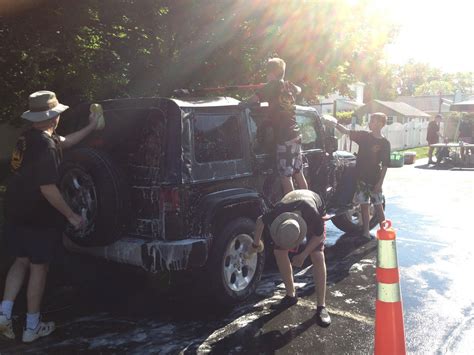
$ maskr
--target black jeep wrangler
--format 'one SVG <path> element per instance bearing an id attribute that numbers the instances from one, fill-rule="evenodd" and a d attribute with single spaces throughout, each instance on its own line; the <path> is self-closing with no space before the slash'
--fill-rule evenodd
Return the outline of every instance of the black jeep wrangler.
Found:
<path id="1" fill-rule="evenodd" d="M 282 197 L 280 182 L 275 169 L 271 128 L 265 122 L 267 107 L 261 106 L 244 110 L 238 108 L 238 100 L 227 97 L 185 99 L 153 98 L 112 100 L 102 102 L 106 123 L 105 130 L 95 132 L 80 144 L 79 148 L 66 152 L 61 169 L 60 189 L 71 206 L 87 220 L 87 227 L 79 232 L 68 229 L 65 245 L 68 250 L 139 267 L 151 272 L 197 269 L 204 268 L 211 279 L 209 283 L 220 302 L 231 303 L 242 300 L 253 292 L 263 270 L 265 254 L 246 257 L 245 252 L 251 240 L 256 218 Z M 326 128 L 315 109 L 308 107 L 296 106 L 297 119 L 302 131 L 305 162 L 304 171 L 310 188 L 322 196 L 334 224 L 345 232 L 356 231 L 359 227 L 360 216 L 357 206 L 351 205 L 354 188 L 353 168 L 355 164 L 354 155 L 336 151 L 337 143 L 333 130 Z M 89 104 L 83 104 L 63 115 L 59 133 L 66 134 L 85 125 L 89 111 Z M 374 215 L 371 226 L 377 223 Z"/>

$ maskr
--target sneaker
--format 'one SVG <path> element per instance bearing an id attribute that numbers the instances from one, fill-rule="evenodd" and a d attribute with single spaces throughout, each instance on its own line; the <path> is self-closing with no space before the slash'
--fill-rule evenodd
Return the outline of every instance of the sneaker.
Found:
<path id="1" fill-rule="evenodd" d="M 49 335 L 55 330 L 55 326 L 54 322 L 41 322 L 41 320 L 36 328 L 36 329 L 31 330 L 33 329 L 26 328 L 24 329 L 23 334 L 22 341 L 26 343 L 32 342 L 37 339 L 41 337 L 44 337 Z"/>
<path id="2" fill-rule="evenodd" d="M 275 310 L 282 310 L 290 307 L 294 305 L 298 302 L 298 298 L 296 297 L 297 296 L 293 297 L 286 295 L 285 297 L 280 300 L 280 302 L 271 305 L 270 308 L 270 309 Z"/>
<path id="3" fill-rule="evenodd" d="M 7 318 L 7 316 L 3 314 L 0 314 L 0 334 L 10 339 L 14 339 L 15 337 L 13 330 L 13 327 L 12 320 Z"/>
<path id="4" fill-rule="evenodd" d="M 329 327 L 331 323 L 331 319 L 329 314 L 325 306 L 318 306 L 316 310 L 315 316 L 316 318 L 317 323 L 322 327 Z"/>

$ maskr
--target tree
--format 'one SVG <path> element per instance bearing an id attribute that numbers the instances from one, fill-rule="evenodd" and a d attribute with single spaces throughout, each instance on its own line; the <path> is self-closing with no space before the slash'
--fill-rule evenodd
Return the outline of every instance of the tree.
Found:
<path id="1" fill-rule="evenodd" d="M 242 0 L 45 0 L 38 2 L 9 0 L 0 15 L 0 49 L 2 66 L 0 94 L 3 100 L 0 109 L 0 120 L 16 118 L 26 107 L 26 98 L 30 92 L 47 88 L 56 91 L 61 100 L 72 105 L 84 100 L 99 100 L 107 98 L 130 96 L 170 95 L 177 88 L 257 82 L 265 81 L 265 62 L 269 57 L 278 55 L 287 61 L 287 77 L 303 86 L 305 98 L 311 103 L 319 95 L 335 92 L 348 93 L 348 85 L 356 81 L 369 81 L 377 93 L 389 87 L 389 72 L 371 81 L 371 77 L 383 67 L 383 47 L 394 35 L 393 28 L 385 23 L 384 17 L 370 9 L 371 0 L 360 1 L 355 4 L 346 0 L 316 0 L 312 1 L 282 0 L 252 1 Z"/>
<path id="2" fill-rule="evenodd" d="M 394 76 L 396 81 L 397 91 L 402 95 L 438 95 L 439 93 L 450 94 L 459 91 L 463 93 L 472 93 L 474 88 L 474 73 L 444 73 L 438 68 L 433 67 L 426 63 L 421 63 L 411 60 L 407 63 L 394 68 Z"/>
<path id="3" fill-rule="evenodd" d="M 416 95 L 438 95 L 441 93 L 452 93 L 455 91 L 453 83 L 443 80 L 434 80 L 422 84 L 416 87 L 414 93 Z"/>
<path id="4" fill-rule="evenodd" d="M 441 70 L 433 67 L 426 63 L 421 63 L 411 60 L 407 63 L 399 66 L 395 68 L 395 75 L 398 81 L 397 86 L 398 91 L 400 95 L 404 95 L 411 96 L 415 94 L 416 88 L 428 82 L 439 80 L 442 78 Z"/>

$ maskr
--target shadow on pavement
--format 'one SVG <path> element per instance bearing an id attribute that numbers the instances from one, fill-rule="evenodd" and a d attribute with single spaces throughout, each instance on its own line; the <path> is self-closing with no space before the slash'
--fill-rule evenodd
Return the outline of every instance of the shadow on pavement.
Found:
<path id="1" fill-rule="evenodd" d="M 445 163 L 447 164 L 442 163 L 444 164 L 433 164 L 427 165 L 429 164 L 423 164 L 415 166 L 416 169 L 431 170 L 439 170 L 458 171 L 474 171 L 474 167 L 472 166 L 458 166 L 453 164 Z"/>
<path id="2" fill-rule="evenodd" d="M 284 332 L 275 330 L 261 334 L 261 328 L 267 323 L 286 310 L 274 311 L 266 315 L 261 317 L 227 337 L 214 344 L 209 354 L 220 354 L 229 353 L 229 349 L 238 349 L 239 353 L 252 354 L 271 354 L 290 343 L 295 338 L 317 323 L 315 318 L 310 318 L 297 326 Z"/>
<path id="3" fill-rule="evenodd" d="M 349 276 L 349 271 L 352 265 L 363 259 L 369 255 L 374 253 L 377 247 L 375 239 L 368 240 L 358 234 L 346 233 L 339 238 L 334 245 L 327 249 L 326 254 L 326 263 L 328 271 L 328 282 L 332 282 L 336 283 Z"/>
<path id="4" fill-rule="evenodd" d="M 274 311 L 268 314 L 258 318 L 212 345 L 211 354 L 229 353 L 230 349 L 234 349 L 240 353 L 251 354 L 272 354 L 289 344 L 307 330 L 318 323 L 313 316 L 295 327 L 288 330 L 273 330 L 263 333 L 262 329 L 264 326 L 286 310 Z M 371 254 L 376 250 L 376 244 L 374 240 L 370 241 L 353 234 L 344 234 L 334 245 L 326 249 L 326 261 L 328 269 L 328 282 L 336 283 L 349 276 L 349 271 L 352 265 Z M 314 293 L 314 284 L 310 286 L 306 286 L 298 290 L 298 297 L 307 297 Z"/>

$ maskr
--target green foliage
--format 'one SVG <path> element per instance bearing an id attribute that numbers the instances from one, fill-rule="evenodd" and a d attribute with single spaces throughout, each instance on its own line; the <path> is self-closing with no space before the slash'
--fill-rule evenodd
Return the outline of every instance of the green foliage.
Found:
<path id="1" fill-rule="evenodd" d="M 447 81 L 439 80 L 434 80 L 432 81 L 424 83 L 415 88 L 415 95 L 439 95 L 439 93 L 453 93 L 454 91 L 454 87 L 453 83 Z"/>
<path id="2" fill-rule="evenodd" d="M 116 97 L 162 95 L 170 95 L 175 88 L 238 84 L 265 81 L 265 62 L 269 57 L 278 55 L 287 61 L 287 78 L 301 85 L 306 101 L 313 102 L 318 95 L 324 95 L 338 90 L 342 95 L 348 92 L 347 85 L 357 81 L 367 82 L 374 93 L 385 93 L 390 77 L 383 63 L 383 46 L 394 36 L 394 29 L 380 14 L 369 10 L 370 0 L 355 3 L 345 0 L 316 0 L 312 1 L 280 0 L 262 1 L 230 0 L 44 0 L 40 1 L 20 2 L 8 7 L 9 11 L 1 14 L 0 31 L 1 95 L 0 120 L 11 120 L 19 116 L 26 108 L 26 99 L 31 92 L 42 89 L 56 90 L 60 100 L 67 104 L 74 105 L 83 100 L 97 100 Z M 385 73 L 372 80 L 373 75 L 380 72 Z"/>
<path id="3" fill-rule="evenodd" d="M 470 120 L 474 122 L 474 113 L 457 112 L 453 111 L 454 112 L 450 112 L 444 115 L 444 118 L 449 120 L 453 120 L 457 122 L 461 120 L 461 119 L 465 119 Z"/>
<path id="4" fill-rule="evenodd" d="M 474 73 L 444 73 L 439 69 L 433 67 L 426 63 L 419 63 L 412 60 L 403 65 L 394 67 L 394 76 L 396 80 L 398 92 L 402 95 L 426 95 L 451 94 L 457 91 L 464 93 L 473 93 L 474 87 Z"/>

